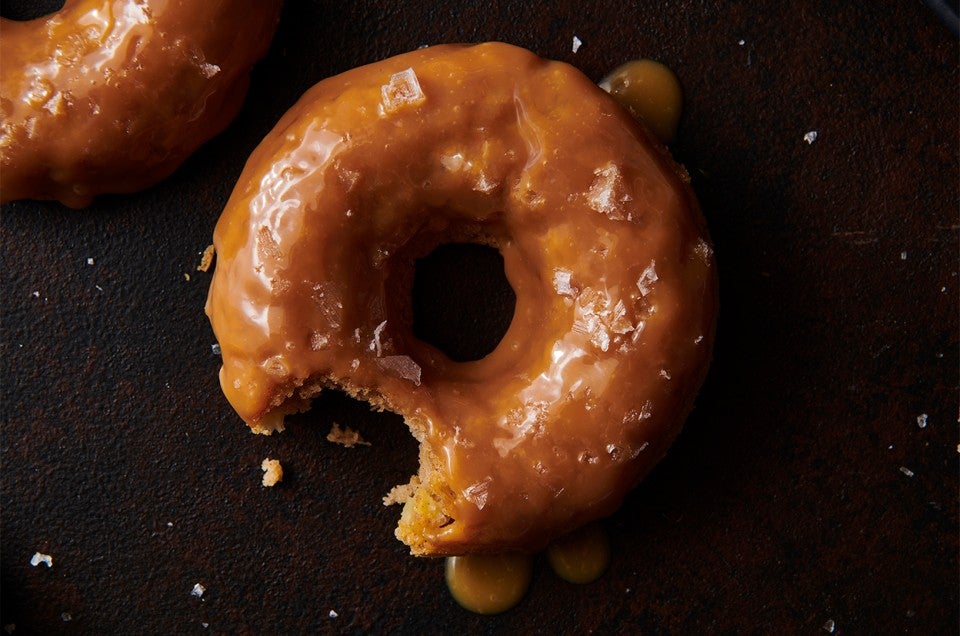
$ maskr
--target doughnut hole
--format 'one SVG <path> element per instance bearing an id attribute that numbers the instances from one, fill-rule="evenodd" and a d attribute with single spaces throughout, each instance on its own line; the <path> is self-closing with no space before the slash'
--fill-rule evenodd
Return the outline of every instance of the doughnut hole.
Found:
<path id="1" fill-rule="evenodd" d="M 442 244 L 415 263 L 412 297 L 413 333 L 419 339 L 439 349 L 455 362 L 467 362 L 482 359 L 497 347 L 507 330 L 514 314 L 516 295 L 505 276 L 503 256 L 494 247 L 474 243 Z"/>

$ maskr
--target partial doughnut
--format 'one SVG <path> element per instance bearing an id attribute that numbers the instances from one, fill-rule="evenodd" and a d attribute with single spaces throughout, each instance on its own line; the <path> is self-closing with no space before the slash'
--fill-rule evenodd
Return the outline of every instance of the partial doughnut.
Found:
<path id="1" fill-rule="evenodd" d="M 231 405 L 256 433 L 282 430 L 284 414 L 304 410 L 323 388 L 336 387 L 379 408 L 401 413 L 420 444 L 420 473 L 389 499 L 406 500 L 396 535 L 420 556 L 541 549 L 552 538 L 610 513 L 663 455 L 679 431 L 709 364 L 717 308 L 715 266 L 707 232 L 685 172 L 630 114 L 576 69 L 503 43 L 472 46 L 435 46 L 327 78 L 306 93 L 251 155 L 213 235 L 218 258 L 206 308 L 222 352 L 221 385 Z M 517 302 L 512 322 L 496 349 L 481 360 L 457 363 L 412 335 L 410 301 L 412 263 L 442 243 L 477 240 L 499 248 Z"/>
<path id="2" fill-rule="evenodd" d="M 58 200 L 70 207 L 85 207 L 97 194 L 139 192 L 168 176 L 203 143 L 224 129 L 239 111 L 246 93 L 251 65 L 266 53 L 279 18 L 281 0 L 67 0 L 60 12 L 26 23 L 3 19 L 0 46 L 0 202 L 29 198 Z"/>

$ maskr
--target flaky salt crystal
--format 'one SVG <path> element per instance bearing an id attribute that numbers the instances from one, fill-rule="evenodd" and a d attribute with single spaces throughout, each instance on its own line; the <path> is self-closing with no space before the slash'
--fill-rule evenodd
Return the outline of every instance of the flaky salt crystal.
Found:
<path id="1" fill-rule="evenodd" d="M 325 348 L 329 345 L 329 337 L 326 335 L 315 331 L 310 333 L 310 346 L 313 351 L 319 351 Z"/>
<path id="2" fill-rule="evenodd" d="M 218 74 L 222 70 L 217 64 L 203 63 L 198 66 L 207 79 L 209 79 Z"/>
<path id="3" fill-rule="evenodd" d="M 201 599 L 206 590 L 205 586 L 200 583 L 196 583 L 193 587 L 191 591 L 191 595 Z"/>
<path id="4" fill-rule="evenodd" d="M 587 193 L 587 199 L 590 207 L 614 220 L 621 220 L 625 218 L 621 212 L 616 200 L 615 192 L 621 180 L 619 168 L 613 163 L 594 171 L 595 178 Z"/>
<path id="5" fill-rule="evenodd" d="M 375 350 L 377 358 L 382 357 L 383 347 L 380 338 L 380 336 L 388 321 L 384 320 L 373 330 L 373 339 L 369 346 L 369 350 Z"/>
<path id="6" fill-rule="evenodd" d="M 488 477 L 482 481 L 477 482 L 466 488 L 463 492 L 463 496 L 477 507 L 478 510 L 482 510 L 485 506 L 488 496 L 488 491 L 492 478 Z"/>
<path id="7" fill-rule="evenodd" d="M 554 288 L 559 295 L 574 297 L 578 291 L 571 285 L 571 277 L 572 273 L 569 271 L 557 269 L 554 273 Z"/>
<path id="8" fill-rule="evenodd" d="M 382 108 L 384 113 L 390 113 L 406 105 L 415 105 L 421 103 L 425 100 L 425 96 L 421 88 L 416 74 L 411 67 L 392 75 L 388 84 L 381 86 Z"/>
<path id="9" fill-rule="evenodd" d="M 921 429 L 926 427 L 928 422 L 928 415 L 925 413 L 918 416 L 916 420 L 918 425 Z"/>
<path id="10" fill-rule="evenodd" d="M 713 251 L 704 239 L 700 238 L 694 248 L 695 253 L 709 266 L 710 257 L 712 256 Z"/>
<path id="11" fill-rule="evenodd" d="M 394 372 L 401 378 L 414 382 L 415 385 L 419 386 L 421 382 L 421 375 L 422 369 L 410 356 L 401 355 L 384 356 L 376 361 L 383 368 Z"/>
<path id="12" fill-rule="evenodd" d="M 652 261 L 642 273 L 637 282 L 637 286 L 640 291 L 642 296 L 646 296 L 651 292 L 653 283 L 654 283 L 660 279 L 655 269 L 655 261 Z"/>
<path id="13" fill-rule="evenodd" d="M 577 53 L 582 44 L 582 41 L 575 35 L 573 36 L 572 45 L 572 51 L 573 53 Z"/>
<path id="14" fill-rule="evenodd" d="M 817 140 L 818 136 L 818 131 L 813 130 L 806 133 L 803 137 L 804 141 L 809 145 L 813 143 Z"/>
<path id="15" fill-rule="evenodd" d="M 31 566 L 35 567 L 41 563 L 43 563 L 49 568 L 51 568 L 53 564 L 53 559 L 51 555 L 44 554 L 37 551 L 32 557 L 30 561 Z"/>
<path id="16" fill-rule="evenodd" d="M 495 189 L 497 185 L 496 183 L 491 181 L 487 178 L 485 174 L 481 173 L 476 183 L 473 187 L 473 190 L 483 193 L 488 193 Z"/>

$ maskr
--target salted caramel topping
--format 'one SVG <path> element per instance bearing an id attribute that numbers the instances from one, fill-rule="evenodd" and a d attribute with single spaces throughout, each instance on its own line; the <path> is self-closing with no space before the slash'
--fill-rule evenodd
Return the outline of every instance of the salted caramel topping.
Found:
<path id="1" fill-rule="evenodd" d="M 284 414 L 308 408 L 318 386 L 336 386 L 372 405 L 402 414 L 420 445 L 420 473 L 405 492 L 397 535 L 418 555 L 540 550 L 557 535 L 612 513 L 630 489 L 658 462 L 679 430 L 707 368 L 714 332 L 716 281 L 709 240 L 686 174 L 631 116 L 578 70 L 508 45 L 493 43 L 469 47 L 441 46 L 414 51 L 325 80 L 307 92 L 252 154 L 214 232 L 217 262 L 206 308 L 222 351 L 221 387 L 234 408 L 256 433 L 282 430 Z M 456 362 L 412 334 L 411 294 L 414 263 L 443 243 L 478 242 L 498 248 L 516 301 L 512 321 L 495 349 L 480 360 Z"/>
<path id="2" fill-rule="evenodd" d="M 96 194 L 132 192 L 146 188 L 172 173 L 202 143 L 225 128 L 239 110 L 248 85 L 250 68 L 266 51 L 279 18 L 281 0 L 237 0 L 232 2 L 182 1 L 66 0 L 62 9 L 49 16 L 26 22 L 0 20 L 0 109 L 0 202 L 29 198 L 56 199 L 73 208 L 88 205 Z"/>
<path id="3" fill-rule="evenodd" d="M 606 569 L 610 560 L 610 548 L 608 535 L 600 523 L 594 522 L 555 540 L 548 546 L 547 555 L 551 567 L 558 576 L 567 581 L 580 584 L 595 581 Z"/>
<path id="4" fill-rule="evenodd" d="M 676 75 L 665 65 L 648 59 L 643 59 L 625 63 L 613 71 L 601 81 L 600 86 L 652 130 L 662 143 L 671 143 L 675 137 L 682 109 L 682 91 Z"/>
<path id="5" fill-rule="evenodd" d="M 446 559 L 446 581 L 451 594 L 460 605 L 470 611 L 481 614 L 497 614 L 512 608 L 523 598 L 529 586 L 532 570 L 532 558 L 526 554 L 515 554 L 454 556 Z"/>

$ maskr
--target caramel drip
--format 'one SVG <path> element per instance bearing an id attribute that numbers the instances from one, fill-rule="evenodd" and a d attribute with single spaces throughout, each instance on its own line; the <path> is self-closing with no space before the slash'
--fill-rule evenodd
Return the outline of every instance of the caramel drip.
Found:
<path id="1" fill-rule="evenodd" d="M 479 614 L 498 614 L 510 609 L 520 602 L 527 590 L 531 579 L 532 565 L 531 557 L 523 554 L 512 553 L 497 555 L 475 555 L 448 557 L 446 561 L 446 579 L 449 590 L 458 603 L 466 609 Z"/>
<path id="2" fill-rule="evenodd" d="M 608 92 L 637 118 L 647 125 L 662 143 L 671 143 L 675 137 L 682 108 L 682 91 L 676 76 L 668 67 L 647 58 L 626 63 L 617 68 L 601 81 L 600 86 Z"/>
<path id="3" fill-rule="evenodd" d="M 592 582 L 601 576 L 609 565 L 611 552 L 608 535 L 600 523 L 591 523 L 552 542 L 547 550 L 547 557 L 552 568 L 559 577 L 569 582 L 580 584 Z"/>

